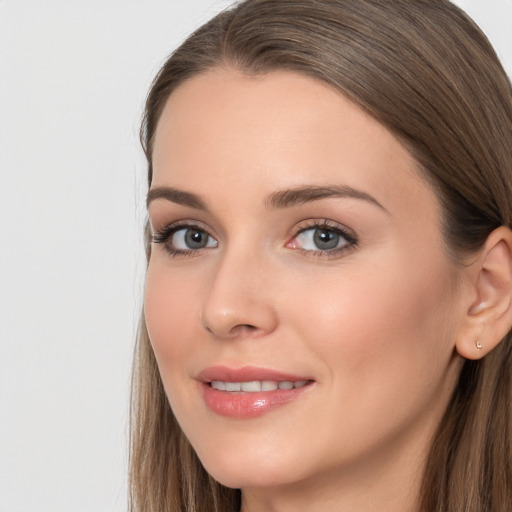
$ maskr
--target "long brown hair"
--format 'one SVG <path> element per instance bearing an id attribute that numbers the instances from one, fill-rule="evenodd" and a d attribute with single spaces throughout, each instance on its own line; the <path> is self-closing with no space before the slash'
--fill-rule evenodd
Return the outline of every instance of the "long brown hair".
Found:
<path id="1" fill-rule="evenodd" d="M 415 158 L 424 174 L 437 191 L 443 206 L 443 225 L 446 244 L 456 261 L 481 247 L 489 233 L 499 225 L 512 226 L 512 86 L 488 40 L 466 14 L 446 0 L 246 0 L 223 12 L 194 32 L 169 58 L 153 82 L 147 101 L 141 136 L 148 163 L 149 185 L 152 179 L 152 144 L 158 120 L 168 97 L 176 87 L 188 79 L 214 67 L 227 66 L 248 74 L 262 74 L 277 70 L 293 70 L 330 84 L 394 133 Z M 422 512 L 509 512 L 512 501 L 511 394 L 511 340 L 508 335 L 498 347 L 480 361 L 466 361 L 449 405 L 436 434 L 426 464 L 418 509 Z M 194 512 L 235 512 L 240 508 L 240 491 L 218 485 L 205 471 L 176 422 L 164 392 L 143 319 L 135 354 L 133 383 L 130 467 L 131 510 L 143 512 L 183 511 Z M 145 239 L 149 259 L 149 238 Z"/>

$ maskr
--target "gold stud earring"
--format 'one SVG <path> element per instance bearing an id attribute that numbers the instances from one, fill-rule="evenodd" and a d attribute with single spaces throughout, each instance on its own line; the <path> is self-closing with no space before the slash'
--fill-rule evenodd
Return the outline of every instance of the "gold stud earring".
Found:
<path id="1" fill-rule="evenodd" d="M 477 350 L 481 350 L 482 348 L 482 346 L 480 342 L 480 338 L 477 338 L 475 342 L 475 343 Z"/>

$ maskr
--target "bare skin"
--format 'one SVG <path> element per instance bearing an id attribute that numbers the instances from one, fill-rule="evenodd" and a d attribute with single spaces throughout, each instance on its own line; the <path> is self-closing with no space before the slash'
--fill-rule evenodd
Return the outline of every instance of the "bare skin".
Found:
<path id="1" fill-rule="evenodd" d="M 146 323 L 168 398 L 180 424 L 207 470 L 222 484 L 244 490 L 242 512 L 296 512 L 316 510 L 354 512 L 414 512 L 427 449 L 455 385 L 463 359 L 457 354 L 457 341 L 466 333 L 468 312 L 479 296 L 473 291 L 480 259 L 464 268 L 450 260 L 441 234 L 439 202 L 403 146 L 384 128 L 341 95 L 317 81 L 284 71 L 251 78 L 232 70 L 216 69 L 189 80 L 171 95 L 157 128 L 153 157 L 153 198 L 148 209 L 155 238 L 148 271 L 145 302 Z M 255 367 L 306 377 L 309 383 L 296 399 L 256 417 L 236 418 L 216 413 L 205 403 L 198 374 L 216 364 L 234 368 Z M 171 188 L 188 194 L 165 194 Z"/>

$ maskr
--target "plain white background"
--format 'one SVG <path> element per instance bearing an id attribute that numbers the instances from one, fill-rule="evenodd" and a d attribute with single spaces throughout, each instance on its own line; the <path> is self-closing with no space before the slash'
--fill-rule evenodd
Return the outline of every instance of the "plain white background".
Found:
<path id="1" fill-rule="evenodd" d="M 191 30 L 229 4 L 229 0 L 90 0 L 81 3 L 62 0 L 0 0 L 0 418 L 0 512 L 101 512 L 126 510 L 127 417 L 131 357 L 141 301 L 144 269 L 141 230 L 144 218 L 145 168 L 137 137 L 143 101 L 151 79 L 167 55 Z M 456 3 L 466 9 L 490 36 L 508 71 L 512 75 L 512 0 L 460 0 Z"/>

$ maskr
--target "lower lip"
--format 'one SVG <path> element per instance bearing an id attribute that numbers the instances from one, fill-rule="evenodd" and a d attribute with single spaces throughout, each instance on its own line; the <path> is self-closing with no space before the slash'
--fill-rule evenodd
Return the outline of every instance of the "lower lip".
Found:
<path id="1" fill-rule="evenodd" d="M 204 401 L 210 410 L 219 415 L 232 418 L 247 419 L 261 416 L 273 410 L 289 403 L 299 398 L 309 387 L 310 389 L 312 382 L 301 387 L 288 390 L 278 390 L 263 392 L 230 392 L 217 390 L 213 388 L 208 384 L 202 384 Z"/>

